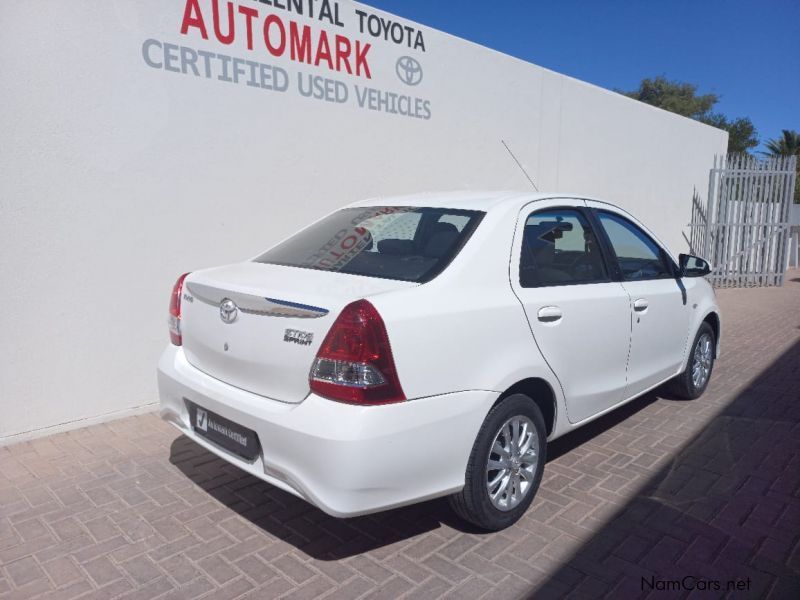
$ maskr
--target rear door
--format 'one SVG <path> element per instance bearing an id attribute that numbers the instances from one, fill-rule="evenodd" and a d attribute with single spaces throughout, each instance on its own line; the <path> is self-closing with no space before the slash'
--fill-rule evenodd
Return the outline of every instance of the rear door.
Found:
<path id="1" fill-rule="evenodd" d="M 626 371 L 631 329 L 631 306 L 628 294 L 618 281 L 613 282 L 584 201 L 555 199 L 531 203 L 519 214 L 511 265 L 511 285 L 523 306 L 533 335 L 540 352 L 559 380 L 567 402 L 568 421 L 577 423 L 613 406 L 622 400 L 626 384 Z"/>
<path id="2" fill-rule="evenodd" d="M 644 228 L 629 216 L 600 203 L 588 201 L 600 225 L 600 231 L 610 245 L 622 284 L 630 296 L 632 305 L 632 336 L 625 397 L 629 398 L 640 394 L 676 374 L 682 362 L 687 341 L 691 310 L 687 303 L 687 296 L 680 279 L 676 277 L 676 266 L 669 255 Z"/>

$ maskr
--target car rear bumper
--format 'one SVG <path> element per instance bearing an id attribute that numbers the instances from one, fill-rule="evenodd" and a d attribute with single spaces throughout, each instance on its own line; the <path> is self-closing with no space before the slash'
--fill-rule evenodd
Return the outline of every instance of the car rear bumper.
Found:
<path id="1" fill-rule="evenodd" d="M 161 417 L 209 451 L 255 476 L 307 500 L 329 514 L 339 517 L 356 516 L 453 493 L 463 487 L 467 461 L 480 426 L 499 393 L 488 391 L 466 391 L 380 406 L 362 407 L 331 401 L 312 394 L 299 404 L 282 403 L 234 387 L 207 375 L 190 365 L 180 347 L 168 346 L 160 359 L 158 373 Z M 252 462 L 248 462 L 198 435 L 191 429 L 187 400 L 257 433 L 261 447 L 260 455 Z"/>

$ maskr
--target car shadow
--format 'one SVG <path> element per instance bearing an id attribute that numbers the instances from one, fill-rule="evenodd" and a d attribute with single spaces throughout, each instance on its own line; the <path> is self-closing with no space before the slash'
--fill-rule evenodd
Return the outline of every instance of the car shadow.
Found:
<path id="1" fill-rule="evenodd" d="M 171 443 L 170 461 L 189 479 L 211 496 L 270 535 L 291 544 L 314 559 L 329 561 L 338 560 L 380 548 L 440 528 L 443 524 L 463 531 L 476 532 L 451 512 L 446 499 L 438 499 L 370 515 L 341 519 L 330 516 L 307 502 L 251 475 L 226 462 L 182 434 Z"/>
<path id="2" fill-rule="evenodd" d="M 675 399 L 664 391 L 658 388 L 587 424 L 582 426 L 578 429 L 563 436 L 548 444 L 547 457 L 548 462 L 553 461 L 588 442 L 636 414 L 659 399 Z"/>
<path id="3" fill-rule="evenodd" d="M 446 526 L 465 533 L 491 535 L 462 520 L 451 511 L 446 497 L 369 515 L 344 519 L 332 517 L 305 501 L 241 470 L 208 451 L 182 434 L 171 443 L 169 460 L 190 480 L 209 495 L 270 535 L 287 542 L 314 559 L 330 561 L 339 560 L 390 545 Z M 651 392 L 557 440 L 548 444 L 548 462 L 560 457 L 615 426 L 664 396 L 656 392 Z"/>
<path id="4" fill-rule="evenodd" d="M 691 590 L 694 581 L 707 580 L 718 585 L 707 597 L 749 597 L 800 598 L 800 563 L 797 559 L 797 525 L 800 521 L 800 472 L 795 465 L 800 449 L 797 383 L 800 372 L 800 341 L 787 348 L 720 407 L 692 437 L 669 453 L 669 460 L 641 483 L 606 521 L 550 571 L 547 579 L 528 592 L 530 597 L 555 597 L 581 580 L 582 589 L 593 589 L 595 597 L 654 597 L 668 590 L 665 597 L 695 597 Z M 664 582 L 679 582 L 671 588 Z"/>

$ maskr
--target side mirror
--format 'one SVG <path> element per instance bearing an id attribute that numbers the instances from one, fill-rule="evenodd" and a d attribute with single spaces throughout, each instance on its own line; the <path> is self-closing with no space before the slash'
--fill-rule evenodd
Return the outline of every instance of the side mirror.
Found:
<path id="1" fill-rule="evenodd" d="M 680 273 L 681 277 L 702 277 L 711 273 L 711 266 L 707 261 L 699 257 L 685 254 L 679 254 L 680 268 Z"/>

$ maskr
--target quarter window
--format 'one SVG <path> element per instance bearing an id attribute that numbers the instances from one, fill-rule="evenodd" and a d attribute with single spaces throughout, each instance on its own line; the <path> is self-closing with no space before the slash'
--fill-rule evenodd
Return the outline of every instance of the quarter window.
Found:
<path id="1" fill-rule="evenodd" d="M 582 213 L 576 210 L 564 209 L 554 209 L 533 213 L 526 219 L 523 236 L 520 265 L 520 286 L 525 287 L 536 287 L 590 283 L 607 281 L 608 277 L 602 255 L 594 233 Z"/>
<path id="2" fill-rule="evenodd" d="M 663 278 L 673 276 L 669 268 L 665 253 L 644 231 L 626 219 L 616 214 L 598 211 L 598 217 L 608 237 L 617 260 L 624 280 L 632 281 Z"/>

